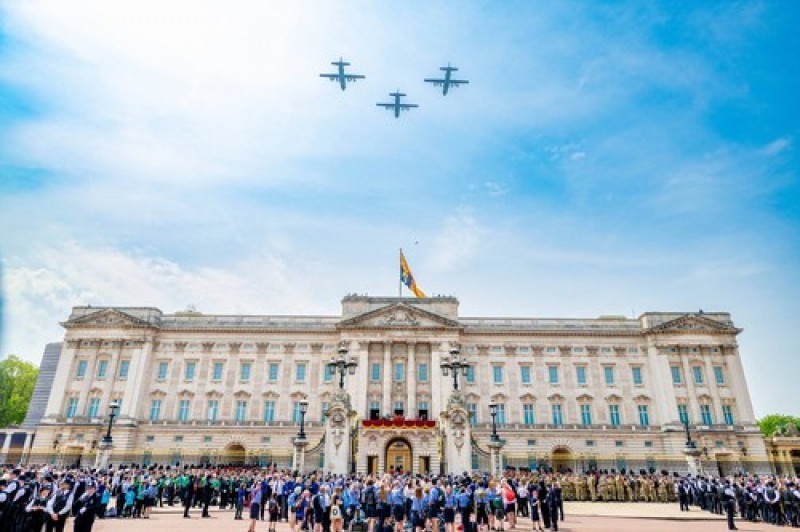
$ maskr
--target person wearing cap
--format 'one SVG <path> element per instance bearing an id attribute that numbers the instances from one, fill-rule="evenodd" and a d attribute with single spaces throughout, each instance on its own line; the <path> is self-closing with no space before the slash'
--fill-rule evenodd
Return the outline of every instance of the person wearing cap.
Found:
<path id="1" fill-rule="evenodd" d="M 25 510 L 28 515 L 28 530 L 31 532 L 40 532 L 44 526 L 46 515 L 46 508 L 48 500 L 50 496 L 51 490 L 48 485 L 42 485 L 30 500 Z"/>
<path id="2" fill-rule="evenodd" d="M 71 482 L 65 478 L 61 482 L 59 491 L 47 502 L 46 511 L 48 515 L 45 528 L 46 532 L 63 532 L 66 523 L 73 505 L 73 487 Z"/>
<path id="3" fill-rule="evenodd" d="M 84 491 L 75 501 L 72 507 L 72 512 L 74 516 L 74 532 L 91 532 L 100 503 L 100 499 L 96 492 L 96 484 L 93 482 L 87 482 Z"/>

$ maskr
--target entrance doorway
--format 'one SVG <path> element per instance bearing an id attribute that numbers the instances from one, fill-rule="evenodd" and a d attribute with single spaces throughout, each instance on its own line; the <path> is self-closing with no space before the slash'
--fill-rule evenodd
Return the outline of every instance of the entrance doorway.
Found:
<path id="1" fill-rule="evenodd" d="M 389 441 L 386 448 L 386 458 L 385 462 L 387 471 L 395 471 L 410 472 L 412 467 L 412 451 L 409 442 L 404 439 L 398 438 Z"/>
<path id="2" fill-rule="evenodd" d="M 425 475 L 430 473 L 430 456 L 419 456 L 419 473 Z"/>
<path id="3" fill-rule="evenodd" d="M 367 474 L 373 475 L 378 473 L 378 456 L 367 456 Z"/>
<path id="4" fill-rule="evenodd" d="M 565 472 L 568 470 L 574 470 L 574 461 L 572 453 L 569 449 L 562 447 L 555 448 L 552 453 L 552 469 L 556 472 Z"/>
<path id="5" fill-rule="evenodd" d="M 246 452 L 244 447 L 240 444 L 230 444 L 225 448 L 224 455 L 224 462 L 228 464 L 235 465 L 244 465 L 246 456 Z"/>

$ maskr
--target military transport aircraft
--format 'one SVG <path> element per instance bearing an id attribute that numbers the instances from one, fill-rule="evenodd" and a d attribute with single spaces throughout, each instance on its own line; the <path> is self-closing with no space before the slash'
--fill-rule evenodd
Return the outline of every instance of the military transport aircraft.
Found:
<path id="1" fill-rule="evenodd" d="M 445 67 L 440 67 L 440 70 L 445 72 L 444 78 L 440 79 L 427 78 L 423 81 L 433 83 L 435 87 L 442 86 L 443 88 L 443 95 L 446 96 L 450 87 L 458 87 L 462 84 L 468 84 L 469 80 L 461 80 L 451 79 L 451 73 L 458 70 L 458 68 L 449 65 Z"/>
<path id="2" fill-rule="evenodd" d="M 416 104 L 408 104 L 400 103 L 400 98 L 406 96 L 406 94 L 399 92 L 399 88 L 397 92 L 388 94 L 394 98 L 394 103 L 376 103 L 376 105 L 394 111 L 395 118 L 399 118 L 400 114 L 400 111 L 406 111 L 410 109 L 420 107 Z"/>
<path id="3" fill-rule="evenodd" d="M 350 66 L 350 62 L 344 62 L 342 58 L 337 62 L 332 62 L 331 64 L 338 67 L 338 73 L 328 74 L 321 73 L 319 76 L 324 78 L 328 78 L 333 82 L 338 81 L 342 91 L 346 90 L 346 86 L 347 82 L 354 82 L 360 79 L 365 79 L 365 75 L 351 74 L 346 74 L 343 67 Z"/>

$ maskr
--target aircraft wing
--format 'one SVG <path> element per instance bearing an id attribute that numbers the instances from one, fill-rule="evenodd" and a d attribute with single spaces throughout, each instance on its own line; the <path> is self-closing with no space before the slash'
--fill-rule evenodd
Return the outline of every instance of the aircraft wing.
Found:
<path id="1" fill-rule="evenodd" d="M 334 79 L 338 79 L 338 74 L 326 74 L 322 73 L 318 75 L 321 76 L 319 77 Z"/>
<path id="2" fill-rule="evenodd" d="M 423 82 L 429 82 L 434 84 L 434 86 L 440 86 L 446 82 L 446 80 L 444 79 L 439 79 L 427 78 L 423 80 L 425 81 Z"/>
<path id="3" fill-rule="evenodd" d="M 376 106 L 385 107 L 383 108 L 391 109 L 395 108 L 396 104 L 392 103 L 376 103 Z"/>
<path id="4" fill-rule="evenodd" d="M 344 76 L 347 81 L 353 81 L 353 82 L 359 79 L 365 79 L 365 75 L 360 75 L 348 74 Z"/>
<path id="5" fill-rule="evenodd" d="M 462 84 L 467 84 L 470 82 L 467 80 L 452 80 L 452 78 L 449 82 L 450 85 L 454 86 L 458 86 Z"/>
<path id="6" fill-rule="evenodd" d="M 420 106 L 417 104 L 399 104 L 396 106 L 403 110 L 407 110 L 411 108 L 416 108 Z"/>

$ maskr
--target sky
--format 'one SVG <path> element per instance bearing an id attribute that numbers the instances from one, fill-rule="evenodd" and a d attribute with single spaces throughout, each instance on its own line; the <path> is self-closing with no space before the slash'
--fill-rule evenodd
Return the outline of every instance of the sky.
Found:
<path id="1" fill-rule="evenodd" d="M 640 314 L 649 311 L 727 311 L 744 331 L 738 339 L 756 414 L 800 413 L 795 391 L 800 365 L 800 157 L 800 71 L 798 67 L 800 3 L 784 2 L 371 1 L 52 1 L 0 1 L 0 247 L 4 314 L 1 352 L 39 362 L 45 343 L 63 339 L 62 322 L 75 305 L 155 306 L 169 313 L 192 306 L 205 313 L 338 315 L 345 294 L 397 295 L 399 247 L 403 247 L 418 284 L 426 293 L 457 296 L 462 316 L 587 317 Z M 343 90 L 318 76 L 341 56 L 367 78 Z M 469 83 L 447 94 L 422 81 L 450 62 Z M 397 118 L 375 105 L 398 88 L 420 107 Z"/>

